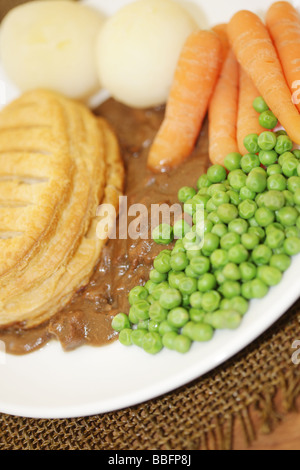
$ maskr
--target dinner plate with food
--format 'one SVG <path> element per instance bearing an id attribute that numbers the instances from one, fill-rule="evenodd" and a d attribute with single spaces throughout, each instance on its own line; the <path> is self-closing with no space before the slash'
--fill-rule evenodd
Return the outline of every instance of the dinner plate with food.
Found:
<path id="1" fill-rule="evenodd" d="M 219 0 L 186 2 L 171 0 L 93 0 L 78 2 L 56 0 L 28 2 L 10 11 L 0 26 L 0 248 L 0 412 L 36 418 L 69 418 L 102 413 L 132 406 L 175 389 L 207 373 L 246 347 L 281 317 L 300 297 L 300 23 L 299 2 L 232 1 L 228 4 Z M 297 339 L 291 336 L 291 356 Z"/>

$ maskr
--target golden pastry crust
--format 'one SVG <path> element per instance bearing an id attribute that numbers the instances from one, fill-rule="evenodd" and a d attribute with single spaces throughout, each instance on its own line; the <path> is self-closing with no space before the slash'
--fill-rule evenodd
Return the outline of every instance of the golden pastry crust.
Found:
<path id="1" fill-rule="evenodd" d="M 73 163 L 69 149 L 69 141 L 67 131 L 67 123 L 64 111 L 58 100 L 50 93 L 41 91 L 27 93 L 0 113 L 0 194 L 3 194 L 0 209 L 0 237 L 3 232 L 18 232 L 18 237 L 7 239 L 0 238 L 0 276 L 9 279 L 13 279 L 19 271 L 26 268 L 28 263 L 38 250 L 41 242 L 49 239 L 56 228 L 65 201 L 72 189 Z M 17 200 L 14 193 L 8 194 L 9 182 L 12 188 L 14 183 L 18 183 L 19 188 Z M 25 207 L 10 207 L 15 201 L 19 204 L 24 203 Z M 27 206 L 29 193 L 32 199 Z M 4 207 L 7 200 L 9 207 Z M 18 109 L 24 108 L 22 114 Z M 27 195 L 25 199 L 22 198 L 23 194 Z"/>
<path id="2" fill-rule="evenodd" d="M 112 131 L 105 121 L 101 119 L 97 120 L 82 106 L 59 97 L 65 108 L 65 112 L 68 117 L 71 145 L 77 148 L 79 161 L 75 165 L 73 191 L 57 225 L 57 229 L 49 243 L 41 244 L 40 250 L 28 265 L 28 269 L 15 279 L 16 284 L 8 283 L 0 289 L 0 325 L 7 326 L 17 323 L 23 323 L 26 328 L 34 327 L 48 319 L 68 303 L 74 293 L 80 288 L 87 284 L 98 260 L 105 241 L 97 238 L 96 231 L 98 219 L 96 215 L 97 206 L 102 202 L 113 205 L 117 210 L 124 183 L 124 169 L 117 141 Z M 81 192 L 85 186 L 82 180 L 82 173 L 78 170 L 84 161 L 89 175 L 88 179 L 89 187 L 87 203 L 81 215 L 77 213 L 77 208 L 82 209 Z M 73 199 L 75 194 L 77 198 Z"/>

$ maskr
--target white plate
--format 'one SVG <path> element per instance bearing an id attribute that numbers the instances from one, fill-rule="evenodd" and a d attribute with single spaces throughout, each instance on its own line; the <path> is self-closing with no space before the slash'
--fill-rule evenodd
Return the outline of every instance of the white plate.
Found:
<path id="1" fill-rule="evenodd" d="M 211 370 L 244 348 L 280 318 L 299 297 L 300 256 L 298 256 L 278 287 L 272 289 L 265 299 L 253 302 L 250 310 L 239 329 L 233 332 L 227 331 L 218 332 L 212 341 L 206 344 L 194 344 L 190 353 L 183 356 L 167 351 L 153 357 L 134 347 L 126 348 L 117 343 L 100 349 L 85 347 L 71 353 L 64 353 L 58 343 L 54 342 L 37 352 L 28 356 L 20 357 L 6 356 L 6 364 L 1 364 L 4 356 L 0 354 L 0 412 L 36 418 L 64 418 L 84 416 L 107 412 L 134 405 L 170 391 L 191 381 Z M 228 21 L 232 13 L 242 8 L 250 8 L 260 12 L 273 2 L 269 0 L 231 0 L 230 3 L 223 0 L 198 1 L 188 5 L 194 12 L 198 9 L 196 3 L 200 4 L 200 22 L 203 27 L 220 22 Z M 87 4 L 96 5 L 109 13 L 130 2 L 127 0 L 89 0 Z M 7 83 L 10 98 L 15 95 L 16 91 Z M 291 347 L 294 340 L 299 339 L 291 336 Z M 4 77 L 0 70 L 0 79 Z"/>

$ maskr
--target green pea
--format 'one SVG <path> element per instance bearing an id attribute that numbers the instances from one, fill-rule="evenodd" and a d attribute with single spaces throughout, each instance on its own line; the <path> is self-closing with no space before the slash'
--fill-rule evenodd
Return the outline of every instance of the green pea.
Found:
<path id="1" fill-rule="evenodd" d="M 239 213 L 237 209 L 234 205 L 230 204 L 222 204 L 222 205 L 218 207 L 217 213 L 219 217 L 221 222 L 227 224 L 231 221 L 237 218 Z"/>
<path id="2" fill-rule="evenodd" d="M 279 164 L 275 164 L 273 165 L 272 165 L 267 168 L 267 172 L 268 176 L 272 176 L 278 174 L 282 174 L 282 169 L 280 165 Z"/>
<path id="3" fill-rule="evenodd" d="M 158 284 L 167 280 L 167 274 L 163 274 L 158 272 L 157 270 L 153 269 L 152 271 L 151 269 L 149 276 L 151 281 L 154 283 Z"/>
<path id="4" fill-rule="evenodd" d="M 274 267 L 268 266 L 262 266 L 258 268 L 258 278 L 262 281 L 268 286 L 271 287 L 277 285 L 281 282 L 282 278 L 282 274 L 281 271 Z"/>
<path id="5" fill-rule="evenodd" d="M 131 323 L 136 324 L 142 321 L 144 321 L 150 319 L 149 314 L 150 305 L 145 299 L 134 304 L 130 309 L 129 315 L 129 319 Z"/>
<path id="6" fill-rule="evenodd" d="M 177 253 L 173 255 L 172 254 L 170 261 L 170 266 L 173 271 L 177 272 L 184 271 L 187 266 L 188 266 L 189 262 L 189 261 L 186 254 L 184 253 Z"/>
<path id="7" fill-rule="evenodd" d="M 169 312 L 167 320 L 169 324 L 175 328 L 183 328 L 186 323 L 188 323 L 189 319 L 189 314 L 187 310 L 183 308 L 177 308 L 173 309 Z"/>
<path id="8" fill-rule="evenodd" d="M 293 153 L 291 152 L 286 152 L 281 155 L 280 155 L 278 159 L 278 163 L 282 166 L 286 160 L 290 159 L 294 159 L 295 158 Z"/>
<path id="9" fill-rule="evenodd" d="M 127 315 L 123 313 L 119 313 L 121 314 L 116 315 L 112 321 L 112 327 L 115 331 L 120 332 L 125 329 L 129 329 L 130 327 L 130 323 L 129 319 Z"/>
<path id="10" fill-rule="evenodd" d="M 182 295 L 190 295 L 197 291 L 197 281 L 195 278 L 185 277 L 184 279 L 180 280 L 179 285 L 179 289 Z"/>
<path id="11" fill-rule="evenodd" d="M 285 230 L 285 234 L 286 238 L 296 237 L 300 238 L 300 229 L 296 226 L 292 226 L 294 227 L 289 227 Z"/>
<path id="12" fill-rule="evenodd" d="M 266 238 L 266 243 L 271 249 L 275 249 L 278 248 L 283 245 L 284 239 L 285 241 L 285 236 L 283 232 L 280 230 L 274 230 L 268 234 Z"/>
<path id="13" fill-rule="evenodd" d="M 278 160 L 278 155 L 276 151 L 275 150 L 271 150 L 265 151 L 267 150 L 261 150 L 259 154 L 259 159 L 261 164 L 268 167 L 274 165 Z"/>
<path id="14" fill-rule="evenodd" d="M 261 227 L 257 226 L 259 227 L 250 227 L 248 231 L 249 234 L 254 234 L 258 236 L 261 242 L 262 241 L 264 240 L 266 235 L 265 230 Z"/>
<path id="15" fill-rule="evenodd" d="M 207 174 L 208 178 L 211 183 L 220 183 L 226 180 L 227 174 L 225 168 L 220 165 L 213 165 L 208 169 Z"/>
<path id="16" fill-rule="evenodd" d="M 226 279 L 230 281 L 237 281 L 241 279 L 241 273 L 239 267 L 239 266 L 234 263 L 229 263 L 224 267 L 223 272 L 223 273 Z"/>
<path id="17" fill-rule="evenodd" d="M 165 292 L 168 288 L 169 290 L 169 285 L 166 281 L 156 285 L 153 290 L 151 294 L 155 300 L 156 301 L 158 301 L 160 298 L 163 292 Z"/>
<path id="18" fill-rule="evenodd" d="M 263 127 L 267 129 L 273 129 L 277 126 L 278 122 L 277 118 L 275 116 L 272 111 L 268 110 L 269 111 L 265 111 L 259 115 L 259 124 Z"/>
<path id="19" fill-rule="evenodd" d="M 264 245 L 259 245 L 253 250 L 252 254 L 252 258 L 254 262 L 257 266 L 265 265 L 269 263 L 272 256 L 272 251 L 268 246 Z"/>
<path id="20" fill-rule="evenodd" d="M 149 332 L 147 330 L 139 329 L 135 329 L 137 330 L 133 330 L 131 335 L 132 343 L 137 346 L 142 348 L 145 335 Z"/>
<path id="21" fill-rule="evenodd" d="M 245 186 L 247 178 L 247 175 L 241 170 L 235 170 L 230 173 L 229 172 L 228 179 L 230 184 L 232 188 L 239 191 Z"/>
<path id="22" fill-rule="evenodd" d="M 212 254 L 210 258 L 211 264 L 215 269 L 222 268 L 228 263 L 228 256 L 227 251 L 226 251 L 222 249 L 218 249 Z"/>
<path id="23" fill-rule="evenodd" d="M 259 225 L 259 226 L 264 227 L 266 227 L 275 221 L 275 216 L 274 212 L 269 209 L 262 207 L 258 209 L 257 210 L 255 214 L 255 219 Z"/>
<path id="24" fill-rule="evenodd" d="M 238 207 L 239 217 L 246 220 L 251 219 L 253 218 L 256 212 L 257 208 L 257 204 L 252 200 L 244 200 L 244 201 L 240 203 Z"/>
<path id="25" fill-rule="evenodd" d="M 170 259 L 171 261 L 170 255 L 164 254 L 159 256 L 154 260 L 154 267 L 159 273 L 164 274 L 168 273 L 171 269 Z"/>
<path id="26" fill-rule="evenodd" d="M 186 234 L 182 241 L 184 246 L 185 250 L 197 250 L 199 249 L 200 239 L 198 235 L 195 232 L 191 231 L 190 232 Z"/>
<path id="27" fill-rule="evenodd" d="M 272 256 L 270 262 L 270 266 L 278 269 L 279 271 L 284 272 L 291 266 L 291 257 L 285 254 L 276 254 Z"/>
<path id="28" fill-rule="evenodd" d="M 297 209 L 292 207 L 284 207 L 278 211 L 277 214 L 277 218 L 278 220 L 283 226 L 288 227 L 295 225 L 299 214 L 298 213 Z"/>
<path id="29" fill-rule="evenodd" d="M 214 193 L 212 197 L 212 200 L 215 206 L 218 207 L 224 204 L 228 204 L 230 202 L 230 198 L 228 194 L 226 192 L 220 191 L 221 192 Z"/>
<path id="30" fill-rule="evenodd" d="M 291 176 L 288 180 L 288 190 L 292 192 L 293 194 L 297 191 L 296 190 L 300 188 L 300 177 L 296 176 L 292 177 Z"/>
<path id="31" fill-rule="evenodd" d="M 284 154 L 285 152 L 289 152 L 293 147 L 293 143 L 291 139 L 286 135 L 280 135 L 282 136 L 278 136 L 276 145 L 275 147 L 275 151 L 280 155 Z"/>
<path id="32" fill-rule="evenodd" d="M 249 281 L 253 280 L 256 276 L 257 274 L 257 270 L 256 266 L 252 263 L 248 262 L 243 262 L 245 263 L 241 263 L 239 267 L 241 274 L 242 280 L 245 281 Z"/>
<path id="33" fill-rule="evenodd" d="M 214 224 L 218 224 L 221 223 L 221 220 L 217 212 L 218 211 L 214 211 L 210 213 L 207 218 Z"/>
<path id="34" fill-rule="evenodd" d="M 230 300 L 231 310 L 238 312 L 240 315 L 244 316 L 247 312 L 249 309 L 249 303 L 247 300 L 240 296 L 238 296 L 231 299 Z"/>
<path id="35" fill-rule="evenodd" d="M 271 176 L 270 176 L 267 181 L 267 186 L 269 190 L 283 191 L 287 189 L 287 181 L 285 177 L 281 174 L 275 174 Z"/>
<path id="36" fill-rule="evenodd" d="M 280 191 L 270 190 L 265 195 L 264 200 L 264 204 L 266 208 L 272 211 L 277 211 L 284 207 L 285 203 L 285 198 L 284 194 Z"/>
<path id="37" fill-rule="evenodd" d="M 157 333 L 149 332 L 144 335 L 142 342 L 142 346 L 145 351 L 146 352 L 150 354 L 154 355 L 160 352 L 163 348 L 163 344 L 161 336 Z"/>
<path id="38" fill-rule="evenodd" d="M 149 311 L 149 315 L 150 319 L 156 322 L 161 322 L 166 320 L 167 319 L 168 311 L 162 307 L 158 301 L 156 301 L 150 306 Z"/>
<path id="39" fill-rule="evenodd" d="M 198 323 L 202 323 L 204 320 L 206 313 L 202 310 L 194 308 L 191 308 L 189 311 L 189 315 L 192 322 Z"/>
<path id="40" fill-rule="evenodd" d="M 211 291 L 204 294 L 203 293 L 202 300 L 202 307 L 204 311 L 208 312 L 212 312 L 218 309 L 221 299 L 221 298 L 220 294 L 216 291 Z"/>
<path id="41" fill-rule="evenodd" d="M 183 245 L 183 243 L 181 239 L 180 239 L 175 242 L 175 245 L 172 251 L 172 255 L 176 254 L 174 253 L 178 253 L 180 252 L 185 253 L 186 251 Z"/>
<path id="42" fill-rule="evenodd" d="M 201 175 L 197 182 L 197 187 L 199 190 L 203 188 L 209 188 L 212 184 L 209 179 L 207 174 L 202 174 L 204 175 Z"/>
<path id="43" fill-rule="evenodd" d="M 292 256 L 296 255 L 300 253 L 300 241 L 299 237 L 291 237 L 287 239 L 286 239 L 284 243 L 284 249 L 286 254 L 290 256 Z"/>
<path id="44" fill-rule="evenodd" d="M 146 300 L 149 294 L 146 288 L 145 287 L 137 286 L 130 291 L 129 296 L 129 302 L 131 306 L 138 302 L 142 300 Z"/>
<path id="45" fill-rule="evenodd" d="M 202 307 L 202 298 L 203 296 L 201 292 L 197 291 L 197 293 L 195 290 L 195 292 L 191 294 L 190 299 L 190 304 L 193 308 L 197 309 L 201 309 Z"/>
<path id="46" fill-rule="evenodd" d="M 243 234 L 241 240 L 243 245 L 247 250 L 251 250 L 252 251 L 260 242 L 260 238 L 254 233 L 246 233 L 248 234 Z"/>
<path id="47" fill-rule="evenodd" d="M 282 167 L 282 171 L 285 176 L 289 178 L 295 176 L 297 176 L 297 168 L 299 163 L 297 159 L 295 158 L 287 158 L 283 163 Z"/>
<path id="48" fill-rule="evenodd" d="M 194 188 L 188 187 L 183 187 L 179 190 L 178 195 L 178 200 L 182 203 L 184 203 L 191 199 L 196 195 L 196 191 Z"/>
<path id="49" fill-rule="evenodd" d="M 199 276 L 204 274 L 208 272 L 210 269 L 210 262 L 208 258 L 201 256 L 199 256 L 192 259 L 190 264 L 194 272 L 198 274 Z"/>
<path id="50" fill-rule="evenodd" d="M 241 161 L 241 166 L 243 171 L 248 174 L 249 173 L 255 168 L 261 167 L 260 166 L 260 160 L 257 154 L 255 153 L 249 153 L 244 156 Z M 259 147 L 257 143 L 257 150 L 255 150 L 255 152 L 259 152 Z"/>
<path id="51" fill-rule="evenodd" d="M 239 204 L 240 200 L 240 196 L 237 190 L 230 190 L 226 192 L 230 198 L 230 203 L 235 205 L 236 207 Z M 242 192 L 245 187 L 242 187 L 240 191 Z"/>
<path id="52" fill-rule="evenodd" d="M 191 341 L 187 336 L 181 334 L 176 337 L 174 344 L 174 349 L 179 353 L 184 354 L 188 352 L 190 350 L 192 342 Z"/>
<path id="53" fill-rule="evenodd" d="M 256 169 L 253 169 L 249 174 L 247 178 L 246 183 L 247 187 L 252 191 L 256 193 L 260 193 L 264 192 L 267 187 L 267 176 Z"/>
<path id="54" fill-rule="evenodd" d="M 236 152 L 228 154 L 225 158 L 224 163 L 225 168 L 229 171 L 233 171 L 241 168 L 241 163 L 242 155 L 239 153 L 234 153 Z"/>
<path id="55" fill-rule="evenodd" d="M 249 256 L 249 252 L 248 251 L 242 244 L 238 244 L 230 249 L 228 252 L 228 257 L 229 261 L 236 264 L 240 264 L 248 260 Z"/>
<path id="56" fill-rule="evenodd" d="M 163 335 L 162 340 L 163 346 L 170 350 L 175 350 L 175 343 L 177 336 L 178 338 L 178 333 L 174 331 L 169 331 L 171 332 L 167 332 Z"/>
<path id="57" fill-rule="evenodd" d="M 209 256 L 217 249 L 219 248 L 220 242 L 220 238 L 216 235 L 212 233 L 208 233 L 204 238 L 203 246 L 202 249 L 203 253 Z"/>
<path id="58" fill-rule="evenodd" d="M 132 334 L 133 330 L 129 329 L 124 329 L 120 332 L 119 336 L 119 340 L 122 345 L 126 346 L 130 346 L 133 344 L 132 339 Z"/>
<path id="59" fill-rule="evenodd" d="M 163 292 L 159 300 L 161 306 L 167 310 L 171 310 L 180 306 L 182 301 L 182 296 L 178 290 L 176 289 L 167 289 L 167 290 Z"/>
<path id="60" fill-rule="evenodd" d="M 261 114 L 262 113 L 269 110 L 269 108 L 267 104 L 264 99 L 261 96 L 256 98 L 255 99 L 253 102 L 253 107 L 255 110 L 256 111 Z"/>
<path id="61" fill-rule="evenodd" d="M 229 232 L 234 232 L 238 234 L 238 235 L 242 235 L 242 234 L 247 232 L 248 230 L 249 225 L 247 221 L 240 218 L 234 220 L 229 223 L 228 228 Z"/>
<path id="62" fill-rule="evenodd" d="M 250 134 L 245 137 L 244 142 L 243 142 L 246 149 L 250 154 L 255 154 L 259 152 L 260 148 L 258 144 L 258 134 Z M 243 164 L 242 167 L 244 171 L 245 171 L 243 167 Z M 245 158 L 244 156 L 243 159 Z"/>
<path id="63" fill-rule="evenodd" d="M 217 282 L 215 276 L 211 273 L 207 273 L 203 275 L 202 275 L 198 281 L 198 289 L 200 293 L 204 293 L 208 291 L 213 290 L 216 288 Z"/>
<path id="64" fill-rule="evenodd" d="M 268 286 L 261 280 L 259 279 L 253 279 L 255 280 L 251 281 L 251 288 L 252 298 L 259 299 L 260 299 L 266 296 L 269 290 Z"/>
<path id="65" fill-rule="evenodd" d="M 166 224 L 161 224 L 152 231 L 152 237 L 155 243 L 164 245 L 168 245 L 169 244 L 173 241 L 174 237 L 173 233 L 173 229 L 170 225 Z"/>
<path id="66" fill-rule="evenodd" d="M 224 234 L 228 233 L 228 229 L 226 225 L 221 223 L 214 225 L 211 231 L 211 233 L 215 234 L 216 235 L 221 239 Z"/>
<path id="67" fill-rule="evenodd" d="M 234 232 L 229 232 L 222 237 L 221 242 L 221 247 L 222 249 L 227 251 L 236 245 L 240 243 L 241 239 L 240 235 L 238 233 Z"/>
<path id="68" fill-rule="evenodd" d="M 170 287 L 173 288 L 178 289 L 179 287 L 179 283 L 181 279 L 185 278 L 185 273 L 181 272 L 173 272 L 173 271 L 169 273 L 168 280 Z"/>
<path id="69" fill-rule="evenodd" d="M 241 286 L 239 282 L 235 281 L 228 280 L 221 286 L 219 290 L 225 298 L 231 299 L 240 295 L 241 293 Z"/>

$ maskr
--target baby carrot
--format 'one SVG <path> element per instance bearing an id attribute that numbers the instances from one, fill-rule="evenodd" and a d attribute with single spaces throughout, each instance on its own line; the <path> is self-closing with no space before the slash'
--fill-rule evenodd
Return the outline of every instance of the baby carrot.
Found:
<path id="1" fill-rule="evenodd" d="M 238 108 L 237 129 L 237 139 L 238 143 L 239 151 L 244 156 L 248 152 L 244 146 L 244 140 L 247 135 L 252 134 L 258 134 L 263 133 L 265 129 L 260 126 L 258 117 L 259 117 L 258 113 L 254 110 L 253 105 L 253 101 L 260 95 L 253 83 L 251 79 L 244 70 L 240 67 L 239 104 Z"/>
<path id="2" fill-rule="evenodd" d="M 234 152 L 238 152 L 238 147 L 236 139 L 236 129 L 238 106 L 238 95 L 239 67 L 232 50 L 230 50 L 225 61 L 209 107 L 209 153 L 210 159 L 213 164 L 218 164 L 223 165 L 225 157 L 230 153 Z"/>
<path id="3" fill-rule="evenodd" d="M 286 79 L 292 92 L 299 88 L 300 82 L 300 16 L 297 10 L 288 2 L 282 1 L 273 4 L 268 11 L 266 19 L 267 27 L 275 45 L 283 68 Z M 300 110 L 300 101 L 297 105 L 299 112 Z"/>
<path id="4" fill-rule="evenodd" d="M 226 58 L 229 50 L 229 42 L 227 32 L 227 24 L 218 24 L 212 28 L 212 32 L 213 30 L 218 36 L 221 42 L 222 46 L 222 52 L 223 60 L 224 62 Z"/>
<path id="5" fill-rule="evenodd" d="M 257 15 L 248 11 L 241 11 L 234 15 L 228 25 L 227 29 L 230 41 L 237 58 L 241 65 L 251 78 L 270 108 L 279 120 L 294 142 L 300 145 L 300 116 L 297 109 L 292 102 L 291 93 L 284 77 L 281 65 L 274 46 L 266 28 Z"/>
<path id="6" fill-rule="evenodd" d="M 214 32 L 204 31 L 196 31 L 189 36 L 183 48 L 176 70 L 167 105 L 165 118 L 150 150 L 148 161 L 149 168 L 154 171 L 162 171 L 178 165 L 188 157 L 193 149 L 207 111 L 209 101 L 219 74 L 221 63 L 221 43 L 218 37 Z"/>

